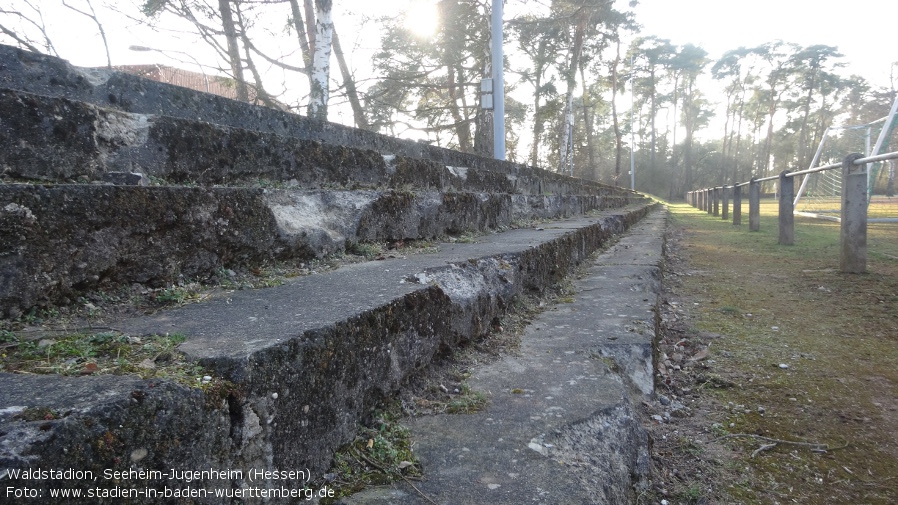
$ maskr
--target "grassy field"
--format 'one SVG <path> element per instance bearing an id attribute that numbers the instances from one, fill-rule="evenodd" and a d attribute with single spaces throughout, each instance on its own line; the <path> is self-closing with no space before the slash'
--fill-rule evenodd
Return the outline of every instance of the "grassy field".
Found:
<path id="1" fill-rule="evenodd" d="M 672 204 L 667 303 L 678 311 L 678 330 L 690 341 L 709 350 L 709 357 L 691 371 L 685 367 L 681 375 L 693 374 L 691 380 L 675 377 L 671 391 L 691 401 L 697 416 L 679 428 L 702 444 L 681 443 L 690 456 L 706 459 L 702 475 L 672 477 L 671 495 L 682 503 L 898 504 L 898 224 L 869 226 L 868 274 L 855 275 L 839 273 L 839 224 L 796 217 L 795 246 L 777 246 L 776 203 L 768 201 L 762 205 L 761 232 L 748 232 L 746 204 L 741 227 L 683 204 Z"/>

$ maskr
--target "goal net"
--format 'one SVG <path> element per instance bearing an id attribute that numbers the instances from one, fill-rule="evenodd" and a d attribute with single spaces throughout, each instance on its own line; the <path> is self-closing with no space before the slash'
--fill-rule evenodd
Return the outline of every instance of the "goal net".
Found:
<path id="1" fill-rule="evenodd" d="M 867 124 L 827 128 L 822 138 L 810 168 L 839 164 L 849 153 L 861 153 L 867 156 L 888 152 L 898 145 L 898 117 L 895 113 L 897 99 L 889 116 Z M 840 222 L 841 204 L 842 172 L 839 168 L 805 175 L 796 194 L 795 214 Z M 868 222 L 898 222 L 898 189 L 896 179 L 896 159 L 867 164 L 868 182 Z"/>

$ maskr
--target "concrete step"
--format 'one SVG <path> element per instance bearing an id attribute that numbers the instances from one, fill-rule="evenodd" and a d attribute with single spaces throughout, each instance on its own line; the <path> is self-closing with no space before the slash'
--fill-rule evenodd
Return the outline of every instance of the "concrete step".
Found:
<path id="1" fill-rule="evenodd" d="M 317 121 L 284 111 L 231 100 L 218 96 L 106 69 L 78 68 L 61 59 L 0 45 L 0 87 L 29 96 L 43 96 L 33 105 L 35 111 L 22 117 L 40 113 L 40 123 L 56 136 L 55 141 L 71 144 L 83 150 L 95 149 L 94 144 L 114 151 L 112 158 L 101 160 L 126 170 L 129 162 L 142 163 L 144 157 L 159 157 L 155 138 L 142 138 L 151 130 L 166 138 L 174 124 L 185 122 L 193 126 L 175 128 L 176 135 L 161 142 L 168 156 L 173 157 L 172 166 L 158 169 L 188 180 L 187 175 L 211 180 L 239 180 L 239 173 L 221 173 L 221 168 L 229 165 L 251 178 L 255 163 L 263 166 L 275 181 L 277 174 L 285 183 L 295 179 L 302 184 L 317 183 L 291 167 L 311 166 L 322 179 L 317 184 L 381 184 L 376 173 L 384 168 L 372 153 L 396 158 L 397 184 L 441 184 L 445 182 L 470 184 L 505 184 L 509 180 L 519 194 L 606 194 L 610 187 L 517 163 L 510 163 L 328 122 Z M 241 154 L 242 146 L 256 137 L 272 144 L 268 153 Z M 473 171 L 466 181 L 457 174 L 445 174 L 446 169 L 482 171 L 481 182 Z M 353 159 L 367 172 L 348 177 L 353 167 Z M 32 165 L 20 169 L 26 172 L 39 170 L 45 173 L 52 169 Z M 291 160 L 291 142 L 296 142 L 300 156 Z M 101 112 L 93 112 L 75 104 L 93 104 Z M 194 148 L 206 159 L 192 157 Z M 151 128 L 148 121 L 151 117 L 159 122 Z M 67 160 L 57 160 L 62 167 L 70 166 Z M 13 101 L 6 104 L 14 109 L 20 107 Z M 7 128 L 7 135 L 22 135 Z M 184 142 L 177 142 L 177 135 L 185 135 Z M 66 169 L 56 168 L 57 174 L 65 174 Z M 8 142 L 15 153 L 20 147 Z M 15 118 L 18 113 L 0 115 Z M 84 111 L 71 117 L 74 110 Z"/>
<path id="2" fill-rule="evenodd" d="M 183 278 L 205 280 L 224 268 L 250 267 L 275 261 L 312 259 L 343 252 L 359 243 L 407 240 L 430 240 L 450 234 L 481 233 L 530 221 L 582 215 L 598 209 L 616 208 L 628 203 L 633 195 L 619 197 L 590 195 L 518 195 L 502 193 L 443 193 L 435 191 L 262 189 L 258 188 L 208 188 L 64 185 L 45 186 L 18 184 L 0 186 L 0 278 L 0 315 L 13 319 L 31 307 L 62 304 L 77 298 L 79 292 L 103 289 L 109 291 L 136 283 L 157 287 L 169 285 Z"/>
<path id="3" fill-rule="evenodd" d="M 660 209 L 632 228 L 614 247 L 593 259 L 585 274 L 574 282 L 574 301 L 557 305 L 534 319 L 526 329 L 519 353 L 471 369 L 470 387 L 489 396 L 488 408 L 473 414 L 446 414 L 422 416 L 402 422 L 411 429 L 413 447 L 423 466 L 424 479 L 413 484 L 402 480 L 390 486 L 369 489 L 341 501 L 342 505 L 407 504 L 434 503 L 441 505 L 514 504 L 613 504 L 636 503 L 636 494 L 647 485 L 649 473 L 648 440 L 633 406 L 653 394 L 652 352 L 661 274 L 660 270 L 665 213 Z"/>
<path id="4" fill-rule="evenodd" d="M 211 395 L 166 381 L 118 377 L 58 377 L 0 374 L 0 468 L 73 468 L 102 474 L 103 469 L 234 469 L 246 475 L 252 469 L 302 469 L 318 479 L 328 467 L 334 450 L 353 438 L 358 422 L 382 399 L 394 393 L 409 376 L 429 364 L 437 352 L 483 334 L 520 293 L 552 285 L 604 243 L 644 217 L 654 206 L 642 205 L 595 216 L 562 221 L 536 229 L 523 229 L 483 236 L 475 244 L 442 244 L 438 253 L 354 265 L 327 273 L 294 279 L 281 287 L 237 293 L 118 324 L 127 335 L 178 333 L 188 336 L 179 349 L 206 367 L 215 378 L 232 381 L 234 388 Z M 287 486 L 300 489 L 306 482 L 301 478 L 253 483 L 236 476 L 225 481 L 202 479 L 190 484 L 195 487 Z M 14 417 L 26 408 L 47 407 L 61 413 L 61 418 L 29 422 Z M 31 482 L 46 493 L 49 486 L 84 488 L 96 483 L 66 479 L 50 482 Z M 602 361 L 579 355 L 576 359 L 591 366 L 590 376 L 604 375 Z M 154 486 L 184 487 L 175 477 L 153 482 Z"/>
<path id="5" fill-rule="evenodd" d="M 84 292 L 115 289 L 136 283 L 159 288 L 185 278 L 201 281 L 226 268 L 256 267 L 270 261 L 317 258 L 341 252 L 361 242 L 432 239 L 444 235 L 493 230 L 536 219 L 557 219 L 647 201 L 642 195 L 521 165 L 434 148 L 256 106 L 112 71 L 75 68 L 63 60 L 0 45 L 0 177 L 0 317 L 14 319 L 30 309 L 69 303 Z"/>
<path id="6" fill-rule="evenodd" d="M 569 178 L 550 176 L 547 172 L 506 164 L 487 164 L 489 168 L 473 168 L 468 165 L 482 161 L 475 157 L 461 161 L 468 164 L 453 167 L 433 160 L 377 152 L 370 149 L 325 143 L 320 141 L 160 114 L 133 113 L 61 97 L 50 97 L 0 87 L 0 165 L 4 166 L 3 177 L 8 180 L 47 183 L 118 183 L 144 185 L 227 186 L 308 189 L 387 189 L 524 194 L 570 194 L 604 196 L 633 196 L 629 190 Z M 143 175 L 130 181 L 123 174 Z"/>

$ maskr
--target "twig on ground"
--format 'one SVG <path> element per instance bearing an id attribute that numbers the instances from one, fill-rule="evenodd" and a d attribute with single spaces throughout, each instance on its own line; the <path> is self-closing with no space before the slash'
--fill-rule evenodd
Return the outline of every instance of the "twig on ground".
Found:
<path id="1" fill-rule="evenodd" d="M 413 482 L 405 476 L 400 473 L 400 477 L 404 480 L 418 493 L 426 500 L 433 505 L 438 505 L 432 499 L 415 486 Z M 364 454 L 359 452 L 358 455 L 367 462 L 378 469 L 385 474 L 391 473 L 380 465 L 376 463 Z"/>
<path id="2" fill-rule="evenodd" d="M 751 453 L 751 458 L 753 458 L 758 454 L 763 451 L 771 449 L 777 446 L 779 444 L 775 443 L 771 443 L 769 444 L 765 444 L 760 447 Z"/>
<path id="3" fill-rule="evenodd" d="M 752 458 L 757 453 L 763 450 L 767 450 L 778 444 L 789 445 L 808 448 L 814 451 L 830 451 L 842 449 L 849 447 L 847 443 L 839 447 L 831 447 L 827 444 L 821 443 L 812 443 L 782 440 L 751 434 L 728 434 L 714 439 L 715 442 L 721 440 L 729 438 L 751 438 L 773 444 L 771 447 L 764 446 L 752 454 Z"/>
<path id="4" fill-rule="evenodd" d="M 401 477 L 418 493 L 426 500 L 430 503 L 434 505 L 438 504 L 435 502 L 427 495 L 414 485 L 414 483 L 410 480 L 404 476 Z"/>

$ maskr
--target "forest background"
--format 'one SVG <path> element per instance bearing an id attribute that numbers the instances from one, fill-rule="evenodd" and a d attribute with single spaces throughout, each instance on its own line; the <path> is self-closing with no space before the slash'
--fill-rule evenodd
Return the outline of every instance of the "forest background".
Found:
<path id="1" fill-rule="evenodd" d="M 746 6 L 702 0 L 506 0 L 504 22 L 507 159 L 602 182 L 629 186 L 630 155 L 634 154 L 636 189 L 674 200 L 693 188 L 731 183 L 807 167 L 824 132 L 829 126 L 866 123 L 884 117 L 895 98 L 898 75 L 898 47 L 892 42 L 898 8 L 873 0 L 860 0 L 835 8 L 808 1 L 772 2 L 762 0 Z M 114 67 L 150 61 L 199 73 L 234 92 L 235 98 L 391 135 L 489 156 L 492 151 L 492 115 L 480 107 L 480 81 L 490 75 L 490 0 L 408 0 L 385 2 L 350 0 L 12 0 L 0 9 L 0 42 L 62 57 L 81 67 Z M 830 163 L 860 148 L 846 135 L 820 161 Z M 754 33 L 754 39 L 739 39 L 744 31 Z M 840 43 L 852 51 L 850 59 L 843 54 Z"/>

